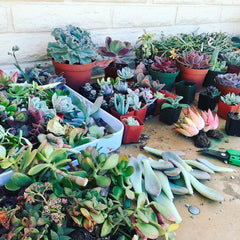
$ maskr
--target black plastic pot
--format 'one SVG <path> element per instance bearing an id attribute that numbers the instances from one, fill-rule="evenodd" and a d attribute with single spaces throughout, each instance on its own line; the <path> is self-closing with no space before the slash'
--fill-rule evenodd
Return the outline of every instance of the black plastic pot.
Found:
<path id="1" fill-rule="evenodd" d="M 104 69 L 105 75 L 105 81 L 108 77 L 113 78 L 115 79 L 118 75 L 117 74 L 117 70 L 120 70 L 125 67 L 129 65 L 121 63 L 120 63 L 111 63 L 109 66 Z"/>
<path id="2" fill-rule="evenodd" d="M 177 122 L 179 118 L 182 108 L 180 107 L 176 108 L 168 108 L 162 109 L 160 110 L 159 119 L 162 123 L 163 122 L 168 125 L 171 125 Z"/>
<path id="3" fill-rule="evenodd" d="M 198 103 L 198 107 L 199 109 L 207 111 L 209 108 L 212 112 L 214 110 L 219 100 L 220 96 L 217 96 L 213 98 L 206 94 L 208 93 L 204 92 L 200 92 L 199 97 Z"/>
<path id="4" fill-rule="evenodd" d="M 145 119 L 149 118 L 149 117 L 154 115 L 157 105 L 157 101 L 154 101 L 154 102 L 147 106 L 147 111 L 146 112 Z"/>
<path id="5" fill-rule="evenodd" d="M 207 87 L 208 86 L 214 86 L 215 81 L 214 83 L 214 81 L 215 77 L 219 74 L 223 74 L 227 72 L 225 71 L 215 71 L 209 70 L 204 80 L 203 85 L 203 86 Z"/>
<path id="6" fill-rule="evenodd" d="M 225 126 L 225 130 L 227 134 L 232 136 L 236 136 L 240 137 L 240 116 L 239 118 L 238 113 L 232 112 L 228 112 Z"/>
<path id="7" fill-rule="evenodd" d="M 197 87 L 197 83 L 194 82 L 184 81 L 185 80 L 178 82 L 175 85 L 175 90 L 177 95 L 182 96 L 183 96 L 183 100 L 182 98 L 181 103 L 191 104 L 194 101 Z"/>

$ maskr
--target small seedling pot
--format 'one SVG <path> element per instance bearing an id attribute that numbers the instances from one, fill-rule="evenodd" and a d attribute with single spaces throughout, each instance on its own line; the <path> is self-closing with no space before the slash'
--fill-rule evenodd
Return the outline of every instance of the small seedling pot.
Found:
<path id="1" fill-rule="evenodd" d="M 204 92 L 200 92 L 198 102 L 198 108 L 202 110 L 207 111 L 209 108 L 212 112 L 214 110 L 216 106 L 219 101 L 220 96 L 217 96 L 213 98 L 206 94 L 208 93 Z"/>
<path id="2" fill-rule="evenodd" d="M 144 124 L 141 120 L 141 119 L 136 116 L 131 116 L 138 121 L 140 125 L 138 126 L 131 126 L 127 125 L 123 119 L 127 117 L 122 116 L 121 115 L 120 120 L 123 123 L 124 127 L 123 139 L 122 141 L 124 144 L 129 143 L 136 143 L 138 142 L 141 135 L 142 130 L 144 126 Z"/>
<path id="3" fill-rule="evenodd" d="M 175 84 L 175 90 L 177 95 L 183 96 L 183 100 L 182 98 L 181 103 L 190 104 L 194 101 L 197 87 L 197 83 L 188 81 L 180 81 Z"/>
<path id="4" fill-rule="evenodd" d="M 147 117 L 152 116 L 154 115 L 157 104 L 157 103 L 156 99 L 154 102 L 147 106 L 147 109 L 145 118 L 149 118 Z"/>
<path id="5" fill-rule="evenodd" d="M 144 107 L 138 110 L 134 110 L 134 116 L 137 116 L 143 123 L 146 115 L 147 109 L 147 107 Z"/>
<path id="6" fill-rule="evenodd" d="M 232 136 L 236 136 L 240 137 L 240 116 L 239 118 L 238 113 L 234 112 L 228 112 L 225 126 L 225 130 L 227 134 Z"/>
<path id="7" fill-rule="evenodd" d="M 168 108 L 162 109 L 160 110 L 159 119 L 160 121 L 168 125 L 171 125 L 177 122 L 179 118 L 182 108 L 180 107 L 178 108 Z"/>
<path id="8" fill-rule="evenodd" d="M 218 110 L 217 112 L 218 116 L 222 117 L 223 119 L 227 119 L 227 116 L 228 112 L 238 112 L 240 105 L 240 104 L 238 105 L 229 105 L 225 103 L 220 99 L 218 105 Z"/>
<path id="9" fill-rule="evenodd" d="M 134 116 L 134 110 L 133 109 L 129 109 L 129 111 L 125 114 L 121 114 L 116 111 L 115 107 L 111 107 L 110 111 L 111 109 L 111 114 L 118 119 L 120 119 L 120 116 L 126 117 L 130 116 Z"/>

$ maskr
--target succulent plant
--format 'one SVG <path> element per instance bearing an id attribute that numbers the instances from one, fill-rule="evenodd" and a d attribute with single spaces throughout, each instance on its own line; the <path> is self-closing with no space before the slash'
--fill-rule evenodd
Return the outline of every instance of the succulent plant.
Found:
<path id="1" fill-rule="evenodd" d="M 220 96 L 221 101 L 229 105 L 236 105 L 240 104 L 240 96 L 236 95 L 234 94 L 236 93 L 229 93 L 224 96 Z"/>
<path id="2" fill-rule="evenodd" d="M 117 74 L 121 81 L 122 80 L 124 81 L 130 79 L 134 76 L 134 71 L 128 67 L 125 67 L 120 70 L 117 70 Z"/>
<path id="3" fill-rule="evenodd" d="M 123 120 L 127 125 L 132 126 L 139 126 L 140 125 L 137 119 L 136 119 L 132 117 L 126 117 L 128 118 L 124 118 Z"/>
<path id="4" fill-rule="evenodd" d="M 139 91 L 140 93 L 139 89 L 137 89 L 134 91 L 129 88 L 127 91 L 128 91 L 129 103 L 130 106 L 134 108 L 132 109 L 139 110 L 141 108 L 141 104 L 142 104 L 140 100 L 139 99 Z"/>
<path id="5" fill-rule="evenodd" d="M 220 74 L 216 76 L 215 81 L 218 84 L 226 87 L 235 88 L 239 88 L 240 86 L 240 77 L 235 73 L 228 73 L 226 74 Z"/>
<path id="6" fill-rule="evenodd" d="M 184 66 L 189 68 L 196 69 L 208 69 L 210 66 L 209 60 L 210 62 L 211 57 L 199 51 L 192 50 L 188 55 L 188 52 L 183 52 L 182 55 L 177 58 L 177 61 Z"/>
<path id="7" fill-rule="evenodd" d="M 98 49 L 98 53 L 103 56 L 107 57 L 111 57 L 113 58 L 115 63 L 121 63 L 123 58 L 129 56 L 132 52 L 132 47 L 130 42 L 122 42 L 118 40 L 112 40 L 112 38 L 110 37 L 106 37 L 105 42 L 105 47 L 101 47 Z"/>
<path id="8" fill-rule="evenodd" d="M 114 90 L 113 92 L 113 86 L 111 82 L 110 78 L 107 78 L 106 82 L 104 78 L 100 79 L 102 80 L 97 79 L 97 82 L 98 84 L 101 88 L 102 93 L 105 95 L 109 95 L 113 94 Z"/>
<path id="9" fill-rule="evenodd" d="M 127 93 L 128 85 L 128 83 L 124 81 L 120 81 L 113 87 L 120 93 Z"/>
<path id="10" fill-rule="evenodd" d="M 68 25 L 64 31 L 62 28 L 55 28 L 51 34 L 55 37 L 56 42 L 52 42 L 48 43 L 47 53 L 51 57 L 57 62 L 63 63 L 76 64 L 88 64 L 95 60 L 97 56 L 97 49 L 90 36 L 90 33 L 87 31 L 71 25 Z"/>
<path id="11" fill-rule="evenodd" d="M 119 114 L 123 114 L 122 115 L 127 113 L 129 108 L 129 97 L 121 94 L 116 94 L 115 92 L 114 97 L 114 105 L 116 110 Z"/>
<path id="12" fill-rule="evenodd" d="M 155 61 L 156 62 L 152 63 L 151 68 L 156 71 L 164 73 L 173 73 L 177 72 L 178 69 L 176 65 L 176 61 L 166 57 L 162 58 L 157 56 L 155 57 Z"/>
<path id="13" fill-rule="evenodd" d="M 10 72 L 9 76 L 6 74 L 8 73 L 6 73 L 0 69 L 0 89 L 5 89 L 9 87 L 9 84 L 16 83 L 18 78 L 18 73 L 16 72 L 14 73 Z"/>
<path id="14" fill-rule="evenodd" d="M 63 114 L 65 113 L 72 112 L 75 106 L 72 103 L 72 101 L 70 97 L 66 96 L 57 96 L 57 95 L 55 92 L 52 97 L 52 103 L 53 107 L 56 111 L 58 113 L 63 113 Z"/>
<path id="15" fill-rule="evenodd" d="M 212 86 L 208 86 L 206 89 L 206 92 L 209 97 L 214 98 L 220 95 L 220 93 L 218 89 L 216 87 Z"/>
<path id="16" fill-rule="evenodd" d="M 211 66 L 211 67 L 208 69 L 212 71 L 216 71 L 220 72 L 225 71 L 227 70 L 226 61 L 218 61 L 218 57 L 220 50 L 217 46 L 213 52 L 210 62 Z"/>
<path id="17" fill-rule="evenodd" d="M 178 96 L 178 97 L 175 98 L 177 99 L 170 98 L 172 97 L 167 97 L 166 100 L 168 102 L 166 102 L 161 105 L 161 109 L 170 108 L 176 108 L 181 107 L 186 108 L 190 106 L 187 104 L 183 104 L 179 102 L 184 98 L 182 96 Z"/>
<path id="18" fill-rule="evenodd" d="M 227 64 L 236 66 L 240 66 L 240 52 L 230 52 L 225 54 L 224 53 L 223 58 L 226 60 Z"/>

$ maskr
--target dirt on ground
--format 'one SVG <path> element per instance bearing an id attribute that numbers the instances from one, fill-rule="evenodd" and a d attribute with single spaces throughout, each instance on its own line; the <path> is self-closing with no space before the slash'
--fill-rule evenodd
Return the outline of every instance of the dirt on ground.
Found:
<path id="1" fill-rule="evenodd" d="M 204 184 L 220 192 L 225 199 L 222 203 L 209 200 L 195 191 L 193 195 L 175 196 L 174 202 L 182 218 L 179 229 L 176 232 L 176 240 L 240 240 L 240 167 L 231 165 L 227 165 L 219 160 L 205 156 L 204 156 L 196 151 L 201 149 L 195 147 L 191 138 L 184 137 L 176 132 L 173 128 L 173 126 L 169 126 L 159 121 L 157 115 L 149 120 L 145 121 L 145 125 L 142 133 L 146 136 L 141 143 L 124 144 L 119 150 L 120 153 L 131 154 L 135 157 L 140 153 L 150 155 L 140 148 L 140 144 L 146 144 L 151 147 L 167 151 L 171 151 L 175 150 L 182 151 L 186 154 L 181 158 L 194 160 L 198 158 L 204 158 L 216 165 L 233 168 L 237 172 L 211 174 L 212 179 L 209 181 L 205 181 Z M 217 150 L 224 151 L 230 148 L 240 150 L 240 137 L 231 137 L 225 134 L 224 128 L 225 126 L 225 120 L 220 119 L 219 129 L 224 133 L 224 138 L 220 140 L 215 140 L 211 139 L 211 148 Z M 186 204 L 197 207 L 201 212 L 197 215 L 192 215 L 188 210 Z"/>

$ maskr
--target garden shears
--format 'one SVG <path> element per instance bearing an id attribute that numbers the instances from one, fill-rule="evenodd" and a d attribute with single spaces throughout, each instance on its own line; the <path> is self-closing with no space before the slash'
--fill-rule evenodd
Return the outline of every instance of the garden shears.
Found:
<path id="1" fill-rule="evenodd" d="M 198 152 L 215 157 L 221 160 L 226 163 L 238 166 L 240 166 L 240 150 L 229 149 L 224 152 L 210 149 L 205 148 L 207 149 L 198 150 Z"/>

